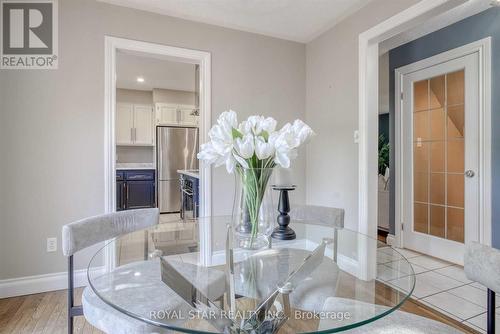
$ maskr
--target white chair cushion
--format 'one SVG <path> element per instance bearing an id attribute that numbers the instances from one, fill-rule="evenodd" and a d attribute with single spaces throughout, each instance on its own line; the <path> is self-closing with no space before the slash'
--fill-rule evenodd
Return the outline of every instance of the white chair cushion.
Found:
<path id="1" fill-rule="evenodd" d="M 92 280 L 93 286 L 106 298 L 127 311 L 149 319 L 151 311 L 170 311 L 174 310 L 178 313 L 168 321 L 169 324 L 181 326 L 189 316 L 190 306 L 161 281 L 161 272 L 159 258 L 148 261 L 140 261 L 121 266 L 112 272 L 101 276 Z M 167 331 L 136 319 L 121 312 L 107 304 L 88 287 L 83 291 L 82 302 L 84 315 L 88 322 L 99 329 L 109 334 L 154 333 L 169 333 Z M 225 279 L 224 272 L 211 268 L 201 267 L 176 260 L 169 260 L 172 265 L 210 298 L 214 300 L 223 295 L 225 287 Z M 185 319 L 176 319 L 181 313 Z M 161 318 L 158 322 L 166 322 Z M 141 273 L 135 276 L 134 273 Z"/>
<path id="2" fill-rule="evenodd" d="M 169 333 L 170 331 L 155 326 L 149 325 L 144 322 L 128 316 L 118 311 L 104 302 L 88 287 L 84 289 L 82 297 L 82 302 L 85 318 L 91 325 L 106 333 L 121 334 L 138 334 Z"/>
<path id="3" fill-rule="evenodd" d="M 461 332 L 445 324 L 423 317 L 400 311 L 395 311 L 385 316 L 366 325 L 341 333 L 352 334 L 456 334 Z M 353 323 L 368 318 L 373 315 L 380 314 L 390 309 L 385 306 L 355 301 L 345 298 L 331 297 L 326 300 L 323 309 L 326 312 L 341 312 L 345 314 L 349 314 Z M 338 320 L 322 319 L 319 325 L 319 329 L 331 329 L 339 326 Z"/>

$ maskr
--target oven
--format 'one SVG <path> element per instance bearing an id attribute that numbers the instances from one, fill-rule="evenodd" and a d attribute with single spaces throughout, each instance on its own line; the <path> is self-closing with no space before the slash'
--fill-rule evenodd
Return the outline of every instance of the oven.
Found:
<path id="1" fill-rule="evenodd" d="M 183 174 L 180 181 L 181 183 L 181 212 L 180 210 L 181 219 L 186 220 L 191 220 L 197 218 L 198 216 L 199 205 L 198 200 L 198 179 L 194 178 L 187 177 Z"/>

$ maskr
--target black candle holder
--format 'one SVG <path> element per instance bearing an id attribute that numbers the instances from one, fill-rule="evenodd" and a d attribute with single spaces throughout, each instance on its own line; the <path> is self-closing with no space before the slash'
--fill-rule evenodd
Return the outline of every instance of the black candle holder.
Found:
<path id="1" fill-rule="evenodd" d="M 289 185 L 283 186 L 273 185 L 272 189 L 280 191 L 278 209 L 279 213 L 277 220 L 279 226 L 275 228 L 271 235 L 273 238 L 281 240 L 291 240 L 296 239 L 296 233 L 288 226 L 290 222 L 290 217 L 288 214 L 290 211 L 290 206 L 288 192 L 295 190 L 296 186 L 294 185 Z"/>

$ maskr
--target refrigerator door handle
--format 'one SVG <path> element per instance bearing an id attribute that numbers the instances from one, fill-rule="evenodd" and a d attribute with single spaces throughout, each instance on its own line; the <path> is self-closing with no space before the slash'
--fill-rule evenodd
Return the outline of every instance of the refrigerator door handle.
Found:
<path id="1" fill-rule="evenodd" d="M 163 163 L 162 165 L 163 157 L 163 147 L 161 141 L 162 138 L 161 133 L 161 129 L 163 128 L 158 127 L 157 130 L 157 141 L 156 145 L 157 155 L 157 176 L 158 180 L 161 180 L 161 172 L 163 169 Z"/>

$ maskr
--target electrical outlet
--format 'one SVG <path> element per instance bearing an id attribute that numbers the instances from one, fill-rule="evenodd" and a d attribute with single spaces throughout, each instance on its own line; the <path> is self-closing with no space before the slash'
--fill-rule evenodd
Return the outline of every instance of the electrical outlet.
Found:
<path id="1" fill-rule="evenodd" d="M 354 143 L 357 143 L 355 144 L 359 143 L 359 130 L 355 130 L 353 134 Z"/>
<path id="2" fill-rule="evenodd" d="M 47 252 L 56 252 L 57 250 L 57 238 L 55 237 L 50 237 L 52 238 L 47 238 Z"/>

